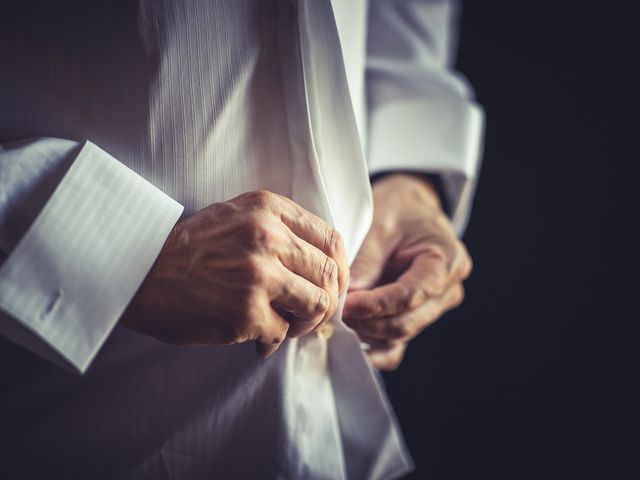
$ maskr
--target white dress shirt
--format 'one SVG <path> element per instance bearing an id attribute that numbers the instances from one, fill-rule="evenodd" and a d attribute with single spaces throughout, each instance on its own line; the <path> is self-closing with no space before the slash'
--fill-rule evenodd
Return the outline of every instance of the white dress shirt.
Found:
<path id="1" fill-rule="evenodd" d="M 350 260 L 354 258 L 371 222 L 372 207 L 369 174 L 397 169 L 440 173 L 454 224 L 461 232 L 467 217 L 479 161 L 482 114 L 465 82 L 451 71 L 453 2 L 446 1 L 302 0 L 66 1 L 22 1 L 10 6 L 0 19 L 0 256 L 0 335 L 2 390 L 0 398 L 0 471 L 31 477 L 158 479 L 240 478 L 396 478 L 412 467 L 386 396 L 359 346 L 357 336 L 341 322 L 340 309 L 332 320 L 336 332 L 329 338 L 314 334 L 287 340 L 269 360 L 258 359 L 252 345 L 198 348 L 173 347 L 118 326 L 118 319 L 152 265 L 173 225 L 184 215 L 250 190 L 266 189 L 285 195 L 329 221 L 343 234 Z"/>

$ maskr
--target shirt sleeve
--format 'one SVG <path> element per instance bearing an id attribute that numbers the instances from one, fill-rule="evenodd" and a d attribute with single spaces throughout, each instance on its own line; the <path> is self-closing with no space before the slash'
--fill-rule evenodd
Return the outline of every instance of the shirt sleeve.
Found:
<path id="1" fill-rule="evenodd" d="M 45 138 L 5 144 L 0 150 L 0 251 L 5 259 L 0 266 L 0 334 L 53 362 L 84 373 L 146 276 L 183 209 L 181 205 L 91 142 L 80 144 L 68 140 Z"/>
<path id="2" fill-rule="evenodd" d="M 483 110 L 474 100 L 473 93 L 466 80 L 452 69 L 457 31 L 458 3 L 450 0 L 371 0 L 370 5 L 367 50 L 366 84 L 367 88 L 368 134 L 367 154 L 370 174 L 396 170 L 416 171 L 440 175 L 448 212 L 457 231 L 460 235 L 466 226 L 480 163 L 484 118 Z"/>

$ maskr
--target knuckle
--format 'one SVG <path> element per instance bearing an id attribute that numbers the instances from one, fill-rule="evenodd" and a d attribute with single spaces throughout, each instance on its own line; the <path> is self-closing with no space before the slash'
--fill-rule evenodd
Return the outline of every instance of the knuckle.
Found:
<path id="1" fill-rule="evenodd" d="M 268 208 L 274 204 L 276 195 L 270 191 L 264 190 L 257 190 L 247 194 L 247 200 L 255 207 L 262 209 Z"/>
<path id="2" fill-rule="evenodd" d="M 389 325 L 387 329 L 387 334 L 389 338 L 396 340 L 406 338 L 411 336 L 411 330 L 409 326 L 403 317 L 395 317 L 390 320 Z"/>
<path id="3" fill-rule="evenodd" d="M 321 277 L 322 284 L 325 286 L 331 285 L 337 281 L 337 277 L 338 269 L 337 263 L 330 257 L 326 257 L 322 268 Z"/>
<path id="4" fill-rule="evenodd" d="M 339 255 L 343 250 L 343 240 L 341 234 L 335 229 L 331 227 L 327 227 L 328 230 L 325 237 L 325 250 L 333 256 Z"/>
<path id="5" fill-rule="evenodd" d="M 319 293 L 317 301 L 315 306 L 314 311 L 317 315 L 325 315 L 330 307 L 330 298 L 329 293 L 322 289 L 319 289 Z"/>

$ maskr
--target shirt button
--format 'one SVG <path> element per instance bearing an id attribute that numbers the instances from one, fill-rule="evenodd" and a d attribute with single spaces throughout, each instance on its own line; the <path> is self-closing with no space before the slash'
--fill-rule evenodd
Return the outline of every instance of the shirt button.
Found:
<path id="1" fill-rule="evenodd" d="M 334 327 L 330 324 L 329 323 L 325 323 L 316 329 L 317 334 L 319 338 L 326 340 L 327 340 L 332 336 L 334 331 Z"/>

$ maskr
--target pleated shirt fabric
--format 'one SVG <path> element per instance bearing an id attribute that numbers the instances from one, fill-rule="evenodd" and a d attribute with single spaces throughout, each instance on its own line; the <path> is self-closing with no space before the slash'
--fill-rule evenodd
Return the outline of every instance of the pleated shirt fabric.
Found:
<path id="1" fill-rule="evenodd" d="M 413 467 L 384 392 L 361 350 L 356 335 L 342 324 L 339 310 L 332 321 L 336 332 L 329 338 L 314 334 L 289 340 L 267 361 L 258 358 L 252 345 L 198 348 L 174 347 L 117 326 L 117 320 L 149 270 L 173 224 L 181 217 L 248 191 L 265 189 L 287 196 L 332 223 L 343 235 L 352 261 L 368 229 L 372 212 L 368 172 L 362 148 L 365 102 L 363 79 L 345 69 L 339 35 L 331 3 L 323 0 L 139 0 L 141 1 L 17 1 L 0 21 L 0 250 L 5 258 L 0 267 L 0 345 L 0 470 L 22 478 L 108 478 L 141 479 L 286 478 L 332 479 L 396 478 Z M 477 142 L 462 161 L 470 179 L 477 163 Z M 357 18 L 366 18 L 367 2 L 355 0 L 348 10 Z M 470 107 L 467 130 L 479 131 L 477 107 Z M 348 55 L 366 48 L 363 30 Z"/>
<path id="2" fill-rule="evenodd" d="M 3 268 L 2 296 L 5 313 L 22 317 L 30 332 L 3 332 L 12 339 L 28 345 L 28 333 L 41 332 L 61 357 L 54 360 L 88 371 L 80 377 L 38 359 L 22 348 L 3 344 L 3 372 L 18 364 L 20 375 L 3 375 L 0 468 L 22 477 L 184 479 L 215 478 L 384 478 L 404 472 L 410 465 L 384 397 L 352 333 L 341 326 L 329 342 L 340 351 L 333 359 L 326 339 L 314 334 L 287 342 L 270 360 L 260 360 L 251 345 L 204 348 L 175 348 L 107 322 L 81 338 L 93 315 L 117 319 L 119 311 L 95 293 L 103 284 L 113 298 L 134 292 L 146 272 L 137 265 L 150 262 L 176 218 L 247 191 L 265 189 L 285 195 L 330 221 L 348 226 L 352 257 L 365 232 L 371 210 L 366 168 L 361 154 L 330 3 L 241 0 L 218 1 L 189 0 L 125 2 L 26 2 L 13 8 L 13 25 L 3 25 L 12 45 L 3 44 L 2 140 L 10 163 L 19 164 L 37 149 L 41 170 L 49 166 L 53 176 L 63 167 L 47 157 L 65 158 L 70 166 L 34 222 L 21 231 Z M 48 235 L 62 254 L 56 255 L 49 275 L 32 257 Z M 110 234 L 119 227 L 146 241 L 127 243 Z M 41 297 L 18 287 L 40 276 Z M 125 290 L 108 287 L 119 279 L 110 272 L 128 270 Z M 74 238 L 96 247 L 93 252 L 71 247 Z M 79 316 L 77 306 L 84 295 L 95 298 Z M 95 283 L 81 283 L 87 269 L 94 269 Z M 329 165 L 321 165 L 324 154 L 343 157 Z M 328 192 L 347 187 L 351 191 L 329 200 Z M 102 215 L 110 221 L 85 222 L 81 219 Z M 327 125 L 328 109 L 340 107 Z M 331 374 L 347 376 L 334 386 Z M 99 354 L 93 348 L 109 335 Z M 316 40 L 321 51 L 310 54 Z M 72 315 L 81 317 L 70 329 Z"/>

